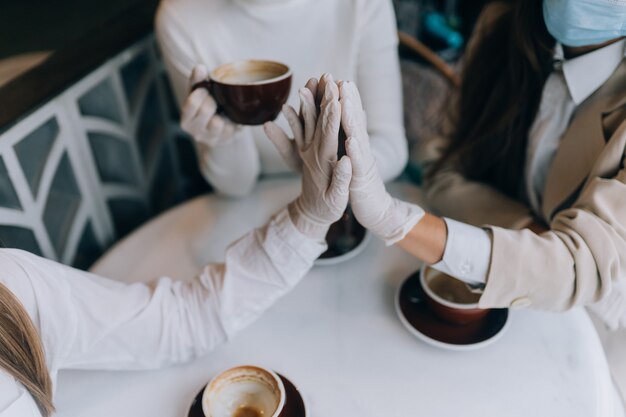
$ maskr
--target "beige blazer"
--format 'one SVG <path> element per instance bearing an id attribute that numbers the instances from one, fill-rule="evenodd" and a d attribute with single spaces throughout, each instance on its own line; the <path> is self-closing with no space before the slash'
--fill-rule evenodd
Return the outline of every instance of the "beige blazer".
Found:
<path id="1" fill-rule="evenodd" d="M 626 144 L 626 60 L 624 60 L 607 82 L 580 106 L 565 133 L 547 177 L 542 209 L 544 217 L 550 220 L 550 231 L 538 236 L 530 230 L 516 230 L 531 222 L 530 209 L 522 202 L 511 199 L 487 185 L 464 179 L 453 167 L 449 167 L 424 184 L 426 199 L 431 209 L 438 214 L 479 226 L 486 226 L 492 233 L 492 256 L 485 289 L 480 301 L 480 307 L 532 307 L 550 310 L 564 310 L 577 305 L 588 305 L 606 298 L 617 283 L 626 279 L 626 171 L 624 167 Z M 421 161 L 426 169 L 440 156 L 447 138 L 438 138 L 431 143 L 423 154 Z"/>

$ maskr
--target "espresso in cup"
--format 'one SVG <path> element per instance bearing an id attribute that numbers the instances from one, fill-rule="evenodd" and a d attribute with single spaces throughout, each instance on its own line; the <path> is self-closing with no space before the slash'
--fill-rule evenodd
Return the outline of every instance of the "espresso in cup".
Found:
<path id="1" fill-rule="evenodd" d="M 450 323 L 462 325 L 468 324 L 481 319 L 490 311 L 486 309 L 481 309 L 477 306 L 481 295 L 472 292 L 465 283 L 455 278 L 429 267 L 424 267 L 420 273 L 420 280 L 426 296 L 426 302 L 433 312 L 441 319 Z"/>
<path id="2" fill-rule="evenodd" d="M 277 118 L 289 96 L 292 80 L 292 73 L 288 66 L 274 61 L 252 60 L 246 60 L 219 66 L 210 73 L 209 79 L 193 87 L 205 87 L 213 97 L 218 105 L 218 110 L 235 123 L 245 125 L 259 125 Z"/>
<path id="3" fill-rule="evenodd" d="M 223 372 L 212 380 L 205 388 L 202 399 L 202 407 L 205 417 L 278 417 L 283 409 L 286 400 L 285 389 L 280 377 L 270 370 L 253 366 L 239 366 Z"/>

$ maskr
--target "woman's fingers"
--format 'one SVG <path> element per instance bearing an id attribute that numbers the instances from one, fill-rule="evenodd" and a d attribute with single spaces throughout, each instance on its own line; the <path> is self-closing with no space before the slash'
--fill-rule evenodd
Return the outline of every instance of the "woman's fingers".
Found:
<path id="1" fill-rule="evenodd" d="M 363 108 L 361 97 L 357 87 L 355 83 L 351 81 L 342 81 L 340 88 L 340 99 L 348 98 L 354 103 L 357 110 L 362 110 Z"/>
<path id="2" fill-rule="evenodd" d="M 198 112 L 195 118 L 198 124 L 202 126 L 207 126 L 211 120 L 216 116 L 217 108 L 217 104 L 211 95 L 207 95 Z"/>
<path id="3" fill-rule="evenodd" d="M 341 101 L 341 123 L 344 130 L 347 136 L 357 137 L 362 132 L 360 132 L 358 116 L 353 102 L 348 98 L 343 98 Z"/>
<path id="4" fill-rule="evenodd" d="M 323 105 L 324 111 L 322 118 L 322 128 L 319 147 L 319 157 L 322 162 L 334 164 L 337 160 L 338 142 L 339 132 L 341 121 L 341 109 L 337 99 L 331 99 Z"/>
<path id="5" fill-rule="evenodd" d="M 342 82 L 340 89 L 340 101 L 342 104 L 342 125 L 348 136 L 367 136 L 367 123 L 360 96 L 358 90 L 353 82 Z"/>
<path id="6" fill-rule="evenodd" d="M 282 111 L 293 133 L 296 143 L 301 149 L 304 142 L 304 134 L 301 120 L 294 108 L 288 105 L 284 105 Z"/>
<path id="7" fill-rule="evenodd" d="M 214 112 L 212 117 L 206 122 L 206 126 L 207 136 L 211 138 L 219 138 L 223 136 L 224 128 L 225 130 L 226 124 L 225 119 L 219 116 L 216 116 Z"/>
<path id="8" fill-rule="evenodd" d="M 191 75 L 189 79 L 189 91 L 197 84 L 208 79 L 209 73 L 208 69 L 203 64 L 199 64 L 194 67 L 192 71 Z"/>
<path id="9" fill-rule="evenodd" d="M 305 85 L 305 88 L 309 90 L 310 91 L 313 98 L 315 103 L 315 97 L 317 96 L 318 84 L 319 83 L 318 79 L 314 78 L 310 78 Z"/>
<path id="10" fill-rule="evenodd" d="M 353 175 L 356 177 L 363 177 L 368 173 L 369 169 L 369 162 L 366 157 L 361 146 L 359 139 L 351 137 L 346 140 L 346 153 L 350 158 L 352 163 Z"/>
<path id="11" fill-rule="evenodd" d="M 301 163 L 299 155 L 293 140 L 291 140 L 283 130 L 274 122 L 266 122 L 263 126 L 265 132 L 270 141 L 274 144 L 284 160 L 294 171 L 299 172 L 301 169 Z"/>
<path id="12" fill-rule="evenodd" d="M 315 103 L 315 99 L 311 91 L 305 88 L 299 90 L 299 94 L 301 107 L 301 114 L 304 121 L 304 143 L 298 145 L 303 149 L 309 146 L 313 140 L 318 120 L 318 114 Z"/>
<path id="13" fill-rule="evenodd" d="M 331 75 L 325 84 L 325 87 L 321 103 L 321 106 L 323 106 L 331 100 L 336 99 L 334 100 L 339 100 L 339 90 L 337 85 L 332 78 Z"/>
<path id="14" fill-rule="evenodd" d="M 349 197 L 349 190 L 352 174 L 352 167 L 350 158 L 344 155 L 336 164 L 333 173 L 328 193 L 329 200 L 333 203 L 338 213 L 340 213 L 344 211 L 347 205 Z"/>
<path id="15" fill-rule="evenodd" d="M 205 89 L 197 89 L 190 93 L 187 97 L 182 107 L 181 112 L 181 117 L 180 122 L 183 129 L 189 132 L 189 128 L 192 120 L 195 118 L 199 111 L 201 106 L 209 95 Z"/>
<path id="16" fill-rule="evenodd" d="M 318 83 L 317 94 L 316 92 L 315 99 L 316 105 L 319 109 L 321 107 L 323 99 L 326 89 L 326 85 L 329 83 L 334 83 L 333 76 L 329 73 L 324 73 L 320 79 Z"/>

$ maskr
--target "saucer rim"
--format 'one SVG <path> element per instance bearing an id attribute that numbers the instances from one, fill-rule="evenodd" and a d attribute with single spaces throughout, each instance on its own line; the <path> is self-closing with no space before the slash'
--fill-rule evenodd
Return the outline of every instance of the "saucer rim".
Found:
<path id="1" fill-rule="evenodd" d="M 355 257 L 363 251 L 368 243 L 371 237 L 371 232 L 366 229 L 364 236 L 361 242 L 352 250 L 342 255 L 334 257 L 321 259 L 319 258 L 314 261 L 313 266 L 333 266 L 350 260 Z"/>
<path id="2" fill-rule="evenodd" d="M 404 327 L 415 337 L 432 346 L 451 351 L 468 351 L 480 349 L 488 346 L 494 343 L 500 339 L 510 326 L 511 316 L 511 311 L 507 309 L 507 315 L 504 325 L 500 328 L 496 334 L 487 339 L 476 343 L 464 344 L 456 344 L 444 342 L 438 340 L 430 337 L 416 329 L 408 320 L 403 313 L 400 306 L 400 295 L 403 285 L 415 274 L 411 274 L 405 279 L 402 282 L 398 287 L 394 298 L 394 302 L 396 313 Z"/>
<path id="3" fill-rule="evenodd" d="M 286 376 L 282 373 L 274 370 L 272 370 L 275 374 L 279 376 L 279 378 L 288 380 L 296 389 L 299 394 L 303 404 L 304 408 L 304 417 L 309 417 L 310 413 L 309 412 L 309 408 L 308 403 L 306 397 L 303 393 L 293 381 L 292 379 Z M 195 400 L 205 389 L 208 385 L 210 381 L 203 385 L 197 394 L 193 397 L 188 406 L 184 417 L 188 417 Z"/>
<path id="4" fill-rule="evenodd" d="M 282 379 L 285 379 L 289 381 L 295 388 L 299 394 L 303 404 L 304 408 L 304 417 L 308 417 L 309 415 L 309 409 L 307 400 L 305 395 L 304 394 L 293 381 L 292 379 L 286 376 L 282 373 L 277 371 L 273 371 Z"/>

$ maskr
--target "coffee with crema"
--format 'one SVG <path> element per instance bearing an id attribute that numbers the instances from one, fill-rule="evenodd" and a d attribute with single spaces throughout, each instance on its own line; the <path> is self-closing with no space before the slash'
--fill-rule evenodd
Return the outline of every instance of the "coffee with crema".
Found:
<path id="1" fill-rule="evenodd" d="M 207 89 L 218 104 L 218 111 L 237 124 L 248 125 L 259 125 L 275 119 L 288 99 L 291 87 L 292 77 L 291 71 L 287 65 L 272 61 L 246 60 L 220 66 L 212 71 L 208 80 L 196 84 L 194 88 L 202 87 Z"/>

